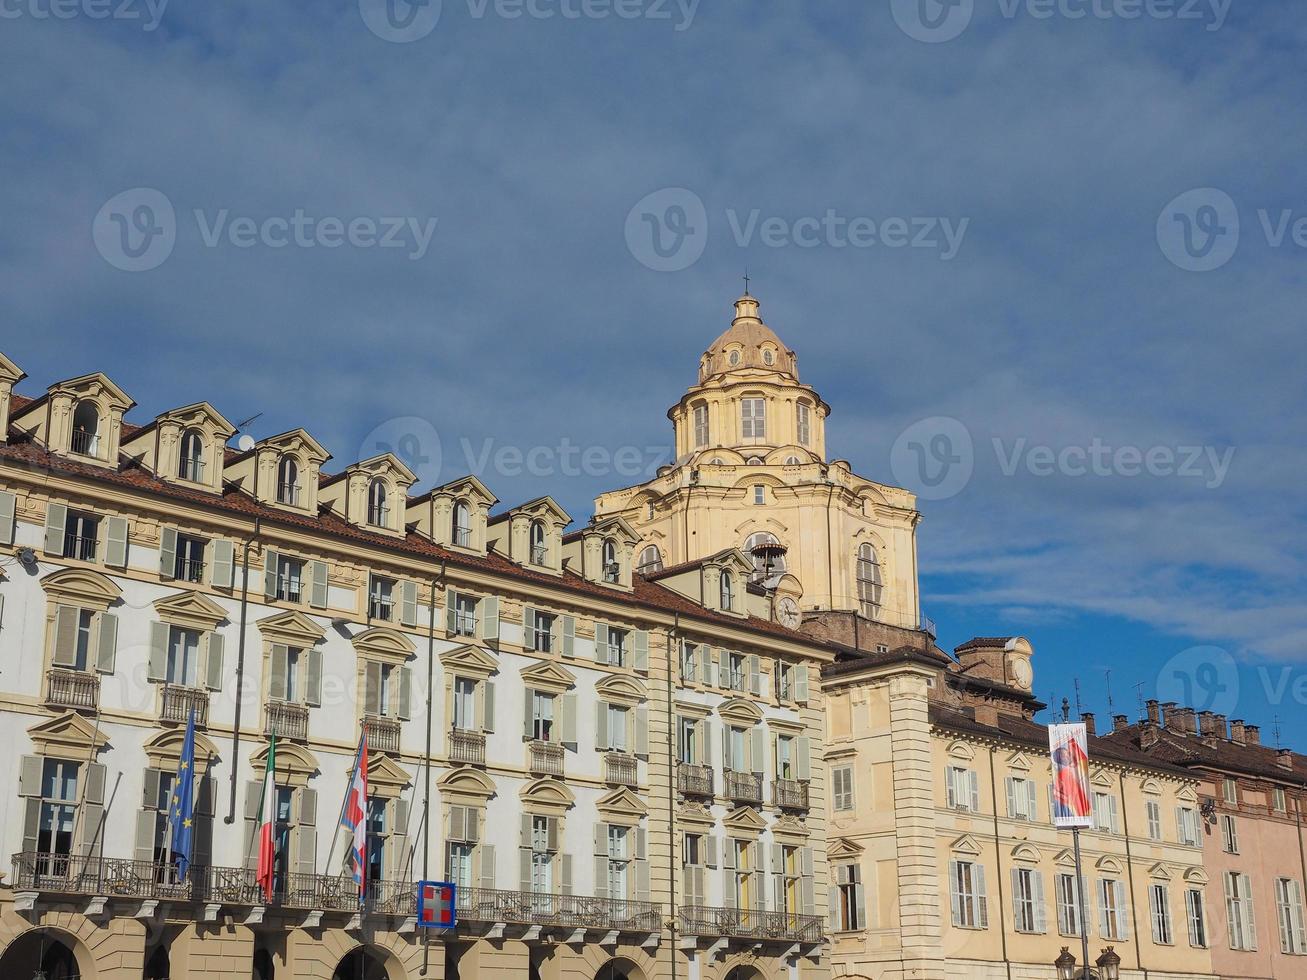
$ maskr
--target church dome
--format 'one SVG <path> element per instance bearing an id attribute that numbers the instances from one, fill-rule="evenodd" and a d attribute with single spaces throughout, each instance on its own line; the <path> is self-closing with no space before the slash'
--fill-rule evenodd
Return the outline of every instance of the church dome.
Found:
<path id="1" fill-rule="evenodd" d="M 735 301 L 735 316 L 730 327 L 711 344 L 701 359 L 699 378 L 701 383 L 714 376 L 734 371 L 752 369 L 784 374 L 797 381 L 797 361 L 794 351 L 786 346 L 772 329 L 759 318 L 759 301 L 747 293 Z"/>

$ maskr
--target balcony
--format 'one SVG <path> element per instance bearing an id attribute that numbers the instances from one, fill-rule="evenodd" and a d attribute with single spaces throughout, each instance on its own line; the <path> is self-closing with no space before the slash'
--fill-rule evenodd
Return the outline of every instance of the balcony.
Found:
<path id="1" fill-rule="evenodd" d="M 772 788 L 773 805 L 785 809 L 806 810 L 810 809 L 809 798 L 809 782 L 790 779 L 778 778 L 773 781 Z"/>
<path id="2" fill-rule="evenodd" d="M 390 598 L 385 598 L 377 596 L 372 596 L 369 601 L 369 618 L 375 620 L 387 622 L 393 621 L 393 604 Z"/>
<path id="3" fill-rule="evenodd" d="M 93 458 L 99 458 L 99 440 L 97 432 L 75 428 L 71 434 L 70 448 L 73 453 Z"/>
<path id="4" fill-rule="evenodd" d="M 56 668 L 51 668 L 47 673 L 47 684 L 46 705 L 53 707 L 59 707 L 93 711 L 97 709 L 100 686 L 99 675 L 90 672 Z"/>
<path id="5" fill-rule="evenodd" d="M 608 784 L 633 787 L 638 787 L 638 761 L 635 756 L 623 753 L 613 752 L 605 755 L 605 780 Z"/>
<path id="6" fill-rule="evenodd" d="M 180 478 L 191 482 L 204 483 L 205 461 L 197 457 L 183 457 L 180 462 L 179 473 Z"/>
<path id="7" fill-rule="evenodd" d="M 301 489 L 298 484 L 289 484 L 283 483 L 278 485 L 277 492 L 277 500 L 279 503 L 293 506 L 300 506 Z"/>
<path id="8" fill-rule="evenodd" d="M 179 556 L 177 557 L 174 568 L 174 578 L 179 581 L 189 582 L 198 584 L 203 582 L 205 565 L 204 561 L 189 559 Z"/>
<path id="9" fill-rule="evenodd" d="M 699 906 L 682 906 L 679 910 L 681 934 L 713 938 L 725 937 L 757 941 L 794 942 L 817 944 L 823 940 L 822 917 L 813 915 L 802 915 L 786 912 Z"/>
<path id="10" fill-rule="evenodd" d="M 363 730 L 370 751 L 396 753 L 400 751 L 401 722 L 397 719 L 374 715 L 365 715 L 363 722 Z"/>
<path id="11" fill-rule="evenodd" d="M 460 765 L 485 766 L 486 739 L 484 733 L 468 730 L 455 729 L 450 732 L 450 741 L 449 760 L 451 764 Z"/>
<path id="12" fill-rule="evenodd" d="M 66 533 L 64 537 L 63 556 L 69 558 L 91 562 L 95 561 L 97 549 L 97 539 L 93 536 L 82 536 Z"/>
<path id="13" fill-rule="evenodd" d="M 197 727 L 204 727 L 207 723 L 207 714 L 209 706 L 209 693 L 204 690 L 176 685 L 168 684 L 163 687 L 160 714 L 160 721 L 186 724 L 193 709 Z"/>
<path id="14" fill-rule="evenodd" d="M 283 739 L 303 741 L 307 739 L 308 717 L 309 712 L 307 706 L 295 703 L 279 701 L 268 701 L 265 707 L 265 735 L 270 736 L 274 730 Z"/>
<path id="15" fill-rule="evenodd" d="M 655 933 L 661 930 L 662 907 L 655 903 L 581 896 L 476 888 L 458 889 L 457 909 L 458 919 L 478 922 L 550 926 L 577 929 Z"/>
<path id="16" fill-rule="evenodd" d="M 726 770 L 724 773 L 725 791 L 726 796 L 734 802 L 757 805 L 762 805 L 762 780 L 760 774 Z"/>
<path id="17" fill-rule="evenodd" d="M 677 766 L 677 789 L 681 794 L 693 796 L 712 797 L 714 793 L 713 771 L 711 767 L 692 765 L 682 763 Z"/>
<path id="18" fill-rule="evenodd" d="M 564 766 L 564 750 L 560 744 L 535 740 L 530 742 L 528 746 L 529 762 L 528 766 L 532 775 L 562 777 Z"/>

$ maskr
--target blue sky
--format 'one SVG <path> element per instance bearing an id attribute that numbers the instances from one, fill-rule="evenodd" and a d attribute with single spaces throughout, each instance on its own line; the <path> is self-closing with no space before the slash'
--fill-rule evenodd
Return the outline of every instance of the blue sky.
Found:
<path id="1" fill-rule="evenodd" d="M 698 354 L 726 324 L 746 266 L 768 322 L 799 352 L 801 373 L 834 407 L 828 445 L 870 478 L 913 484 L 907 444 L 965 450 L 971 473 L 920 504 L 923 602 L 949 648 L 972 634 L 1022 632 L 1035 643 L 1040 696 L 1069 696 L 1079 676 L 1086 708 L 1107 712 L 1107 673 L 1117 709 L 1134 714 L 1137 691 L 1175 696 L 1187 681 L 1197 700 L 1307 745 L 1307 612 L 1304 608 L 1304 271 L 1307 265 L 1300 80 L 1307 32 L 1294 4 L 1261 0 L 1182 2 L 972 0 L 950 10 L 925 0 L 929 27 L 913 2 L 725 3 L 599 2 L 445 0 L 436 7 L 382 9 L 377 2 L 126 5 L 137 17 L 100 19 L 91 0 L 54 19 L 45 0 L 13 0 L 0 25 L 6 84 L 0 91 L 0 345 L 38 384 L 102 368 L 139 399 L 138 419 L 205 397 L 257 437 L 305 424 L 346 464 L 382 442 L 415 446 L 443 479 L 475 467 L 506 504 L 549 491 L 582 520 L 593 495 L 660 461 L 670 436 L 665 410 L 693 380 Z M 566 445 L 592 449 L 583 474 L 564 473 Z M 1102 473 L 1076 465 L 1093 446 L 1108 454 Z M 533 466 L 519 474 L 512 454 L 537 448 Z M 662 224 L 660 256 L 646 213 Z"/>

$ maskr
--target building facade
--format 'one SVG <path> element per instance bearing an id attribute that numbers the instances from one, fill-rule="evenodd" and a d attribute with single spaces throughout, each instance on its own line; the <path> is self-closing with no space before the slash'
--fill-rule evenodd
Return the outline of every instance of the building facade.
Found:
<path id="1" fill-rule="evenodd" d="M 657 583 L 633 573 L 639 536 L 618 516 L 564 534 L 571 517 L 547 497 L 490 517 L 494 496 L 472 476 L 414 496 L 412 471 L 390 454 L 328 471 L 329 452 L 302 428 L 232 451 L 233 426 L 205 401 L 132 425 L 130 395 L 99 373 L 54 384 L 34 399 L 12 391 L 23 372 L 0 357 L 0 734 L 10 749 L 0 761 L 0 825 L 12 864 L 0 885 L 0 976 L 90 977 L 447 978 L 798 980 L 829 977 L 821 669 L 831 649 L 775 622 L 765 597 L 744 588 L 751 562 L 733 549 Z M 164 833 L 187 721 L 196 717 L 196 850 L 188 874 L 178 875 Z M 368 743 L 367 900 L 360 909 L 338 817 L 361 734 Z M 254 882 L 261 781 L 275 731 L 275 871 L 271 899 Z M 414 881 L 455 881 L 460 927 L 437 936 L 416 927 Z"/>

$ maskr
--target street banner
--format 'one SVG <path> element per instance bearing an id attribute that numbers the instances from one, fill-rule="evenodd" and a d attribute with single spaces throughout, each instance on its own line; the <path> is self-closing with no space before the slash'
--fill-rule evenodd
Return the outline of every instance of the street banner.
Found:
<path id="1" fill-rule="evenodd" d="M 1089 772 L 1086 729 L 1084 724 L 1059 724 L 1048 726 L 1053 775 L 1053 824 L 1060 829 L 1088 829 L 1093 827 L 1092 805 L 1089 785 Z"/>

